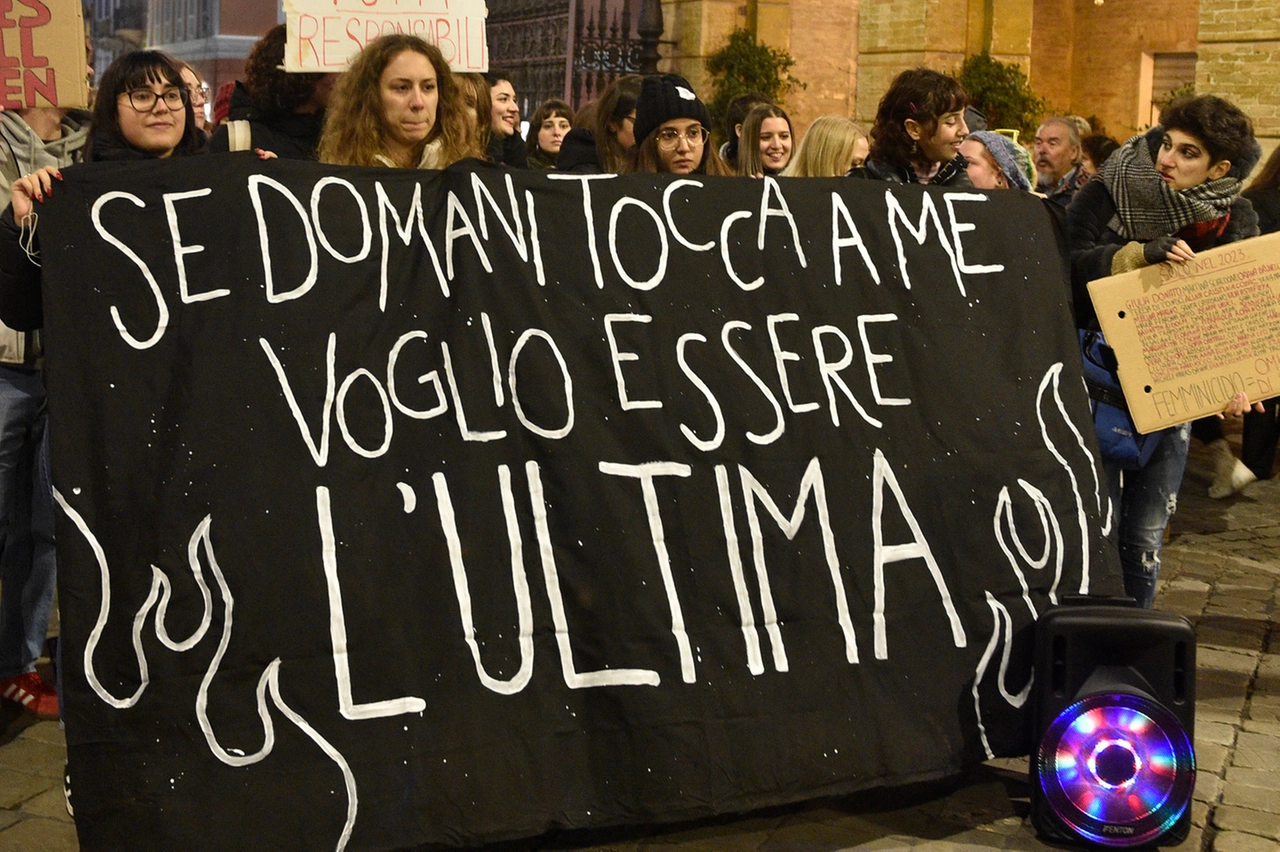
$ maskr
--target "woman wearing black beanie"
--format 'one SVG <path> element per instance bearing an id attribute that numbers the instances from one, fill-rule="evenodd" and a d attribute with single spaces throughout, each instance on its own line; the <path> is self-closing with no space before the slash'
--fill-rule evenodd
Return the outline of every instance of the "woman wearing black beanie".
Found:
<path id="1" fill-rule="evenodd" d="M 644 79 L 636 106 L 634 130 L 636 145 L 630 153 L 628 173 L 654 173 L 727 175 L 732 174 L 709 143 L 710 114 L 685 78 L 672 74 L 648 76 Z"/>

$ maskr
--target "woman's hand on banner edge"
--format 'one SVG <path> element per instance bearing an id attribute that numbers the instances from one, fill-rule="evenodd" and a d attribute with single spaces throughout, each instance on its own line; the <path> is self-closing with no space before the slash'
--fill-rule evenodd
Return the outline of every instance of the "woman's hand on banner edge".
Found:
<path id="1" fill-rule="evenodd" d="M 15 181 L 12 188 L 12 204 L 15 221 L 20 224 L 34 209 L 33 200 L 43 202 L 46 196 L 52 196 L 53 180 L 63 180 L 59 168 L 50 166 L 42 168 Z"/>

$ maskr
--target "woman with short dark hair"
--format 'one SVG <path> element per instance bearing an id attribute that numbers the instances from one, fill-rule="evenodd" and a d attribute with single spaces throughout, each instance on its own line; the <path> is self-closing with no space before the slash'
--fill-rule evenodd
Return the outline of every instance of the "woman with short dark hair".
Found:
<path id="1" fill-rule="evenodd" d="M 125 54 L 116 59 L 104 73 L 99 83 L 85 156 L 86 161 L 119 160 L 138 160 L 201 153 L 206 149 L 206 138 L 196 125 L 190 98 L 181 74 L 181 66 L 171 57 L 161 51 L 145 50 Z"/>
<path id="2" fill-rule="evenodd" d="M 1081 141 L 1081 171 L 1090 177 L 1098 172 L 1112 153 L 1119 148 L 1119 143 L 1110 137 L 1102 134 L 1093 134 L 1084 137 Z"/>
<path id="3" fill-rule="evenodd" d="M 1083 329 L 1099 328 L 1087 289 L 1089 281 L 1159 263 L 1186 264 L 1199 251 L 1258 235 L 1258 220 L 1249 201 L 1241 196 L 1241 182 L 1261 156 L 1249 118 L 1233 104 L 1216 96 L 1202 95 L 1173 102 L 1162 113 L 1161 124 L 1129 140 L 1107 159 L 1099 174 L 1082 186 L 1065 213 L 1077 326 Z M 1139 469 L 1123 469 L 1118 461 L 1104 460 L 1126 591 L 1141 606 L 1151 608 L 1159 572 L 1163 534 L 1174 508 L 1187 457 L 1190 426 L 1186 423 L 1163 432 L 1150 460 Z M 1240 414 L 1248 401 L 1237 396 L 1226 409 L 1229 414 Z"/>
<path id="4" fill-rule="evenodd" d="M 527 162 L 530 168 L 541 170 L 549 170 L 554 169 L 564 138 L 573 127 L 573 110 L 567 103 L 559 99 L 549 99 L 538 107 L 530 121 L 526 139 L 527 155 Z"/>
<path id="5" fill-rule="evenodd" d="M 945 186 L 971 186 L 965 160 L 958 148 L 969 132 L 963 115 L 969 100 L 965 90 L 954 78 L 926 68 L 917 68 L 900 73 L 880 101 L 871 134 L 871 150 L 860 176 L 897 183 L 916 183 Z"/>
<path id="6" fill-rule="evenodd" d="M 516 91 L 511 77 L 504 72 L 491 68 L 484 76 L 490 87 L 491 114 L 490 139 L 486 154 L 491 161 L 515 168 L 527 168 L 526 153 L 523 139 L 519 136 L 520 110 Z"/>
<path id="7" fill-rule="evenodd" d="M 85 161 L 144 161 L 199 154 L 206 150 L 206 136 L 195 126 L 189 94 L 182 77 L 179 63 L 163 52 L 150 50 L 127 53 L 116 59 L 102 75 L 94 107 L 92 124 L 85 147 Z M 44 167 L 13 182 L 11 204 L 0 215 L 0 321 L 17 330 L 34 330 L 43 325 L 40 267 L 31 258 L 38 250 L 36 205 L 48 197 L 61 174 L 57 167 Z"/>

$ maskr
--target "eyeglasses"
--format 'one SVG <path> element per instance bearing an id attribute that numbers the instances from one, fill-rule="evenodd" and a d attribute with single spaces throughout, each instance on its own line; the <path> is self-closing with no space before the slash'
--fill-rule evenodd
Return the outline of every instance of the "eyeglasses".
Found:
<path id="1" fill-rule="evenodd" d="M 186 87 L 193 102 L 197 100 L 207 100 L 211 90 L 207 84 L 203 83 L 197 86 L 195 85 L 187 85 Z"/>
<path id="2" fill-rule="evenodd" d="M 673 128 L 664 128 L 657 131 L 657 145 L 664 150 L 671 150 L 677 147 L 681 139 L 687 141 L 691 147 L 699 147 L 705 144 L 707 136 L 707 130 L 699 124 L 689 128 L 683 133 Z"/>
<path id="3" fill-rule="evenodd" d="M 151 112 L 155 107 L 158 100 L 163 100 L 168 109 L 177 110 L 182 108 L 188 99 L 187 89 L 183 88 L 170 88 L 161 95 L 150 89 L 136 89 L 128 92 L 127 97 L 133 109 L 139 112 Z"/>

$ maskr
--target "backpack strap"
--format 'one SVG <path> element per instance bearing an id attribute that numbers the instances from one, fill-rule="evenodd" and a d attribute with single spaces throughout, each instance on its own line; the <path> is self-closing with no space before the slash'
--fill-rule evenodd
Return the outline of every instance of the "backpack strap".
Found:
<path id="1" fill-rule="evenodd" d="M 251 149 L 251 129 L 249 120 L 235 120 L 227 122 L 229 151 L 246 151 Z"/>

